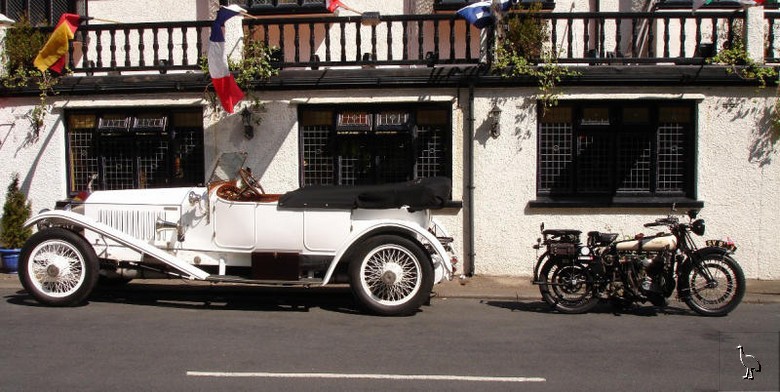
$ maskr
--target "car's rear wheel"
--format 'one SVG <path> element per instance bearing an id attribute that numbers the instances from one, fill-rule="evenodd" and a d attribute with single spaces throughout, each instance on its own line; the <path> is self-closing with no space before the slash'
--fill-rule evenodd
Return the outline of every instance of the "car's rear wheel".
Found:
<path id="1" fill-rule="evenodd" d="M 357 251 L 349 266 L 351 287 L 358 301 L 369 311 L 376 314 L 390 316 L 405 315 L 415 312 L 429 299 L 433 283 L 433 269 L 429 258 L 421 247 L 413 241 L 394 235 L 381 235 L 367 239 Z"/>
<path id="2" fill-rule="evenodd" d="M 35 299 L 44 304 L 55 306 L 72 306 L 82 303 L 92 291 L 97 281 L 99 274 L 99 265 L 97 257 L 92 247 L 79 235 L 71 231 L 60 228 L 50 228 L 38 232 L 31 236 L 22 248 L 20 256 L 19 276 L 23 286 Z"/>

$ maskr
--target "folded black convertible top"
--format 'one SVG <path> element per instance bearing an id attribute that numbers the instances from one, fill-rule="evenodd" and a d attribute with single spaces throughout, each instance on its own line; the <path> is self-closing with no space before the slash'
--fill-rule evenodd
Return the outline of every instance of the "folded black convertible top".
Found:
<path id="1" fill-rule="evenodd" d="M 409 182 L 362 186 L 308 186 L 285 194 L 280 197 L 278 205 L 282 208 L 304 208 L 349 209 L 356 208 L 375 209 L 398 208 L 405 206 L 415 209 L 432 209 L 443 208 L 450 198 L 451 192 L 451 180 L 443 177 L 432 177 L 414 180 Z"/>

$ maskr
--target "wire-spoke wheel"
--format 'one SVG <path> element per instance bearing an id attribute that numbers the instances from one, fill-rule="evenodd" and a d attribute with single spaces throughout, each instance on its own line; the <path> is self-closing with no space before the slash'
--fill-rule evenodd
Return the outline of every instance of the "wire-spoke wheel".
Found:
<path id="1" fill-rule="evenodd" d="M 709 316 L 722 316 L 727 314 L 731 311 L 740 303 L 745 292 L 745 281 L 744 274 L 737 262 L 727 255 L 711 253 L 703 256 L 697 268 L 690 264 L 682 273 L 683 285 L 681 292 L 686 293 L 684 300 L 691 309 L 702 315 Z"/>
<path id="2" fill-rule="evenodd" d="M 359 302 L 372 312 L 383 315 L 403 315 L 416 311 L 428 299 L 433 283 L 433 270 L 429 259 L 420 246 L 405 238 L 389 235 L 383 235 L 370 238 L 363 244 L 350 264 L 351 287 Z"/>
<path id="3" fill-rule="evenodd" d="M 566 261 L 549 260 L 542 266 L 539 278 L 542 282 L 539 286 L 543 299 L 552 307 L 561 312 L 573 314 L 587 312 L 598 304 L 598 299 L 595 295 L 592 280 L 588 271 L 583 265 Z"/>
<path id="4" fill-rule="evenodd" d="M 57 228 L 50 228 L 36 233 L 28 240 L 22 249 L 20 256 L 19 276 L 23 287 L 40 302 L 48 305 L 59 306 L 70 306 L 79 304 L 90 294 L 98 278 L 99 266 L 94 250 L 85 241 L 82 237 L 68 230 Z"/>

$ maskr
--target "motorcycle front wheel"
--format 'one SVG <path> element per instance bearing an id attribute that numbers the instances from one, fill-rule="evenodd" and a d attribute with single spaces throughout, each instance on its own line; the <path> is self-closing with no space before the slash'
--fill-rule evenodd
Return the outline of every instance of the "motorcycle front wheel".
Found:
<path id="1" fill-rule="evenodd" d="M 689 265 L 681 272 L 681 291 L 684 295 L 683 299 L 687 306 L 699 314 L 706 316 L 724 316 L 733 310 L 741 301 L 746 291 L 744 273 L 736 261 L 728 255 L 711 253 L 703 256 L 698 266 Z"/>
<path id="2" fill-rule="evenodd" d="M 561 313 L 574 314 L 585 313 L 594 308 L 598 303 L 590 274 L 586 267 L 580 264 L 563 261 L 548 260 L 541 269 L 539 286 L 541 294 L 545 302 Z"/>

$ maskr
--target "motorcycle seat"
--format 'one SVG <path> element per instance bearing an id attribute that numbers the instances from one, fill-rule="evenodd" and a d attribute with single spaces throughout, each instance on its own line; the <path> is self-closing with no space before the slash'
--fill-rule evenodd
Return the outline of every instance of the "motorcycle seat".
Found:
<path id="1" fill-rule="evenodd" d="M 546 235 L 559 236 L 579 236 L 582 232 L 578 230 L 564 229 L 547 229 L 542 232 L 542 234 Z"/>
<path id="2" fill-rule="evenodd" d="M 607 245 L 613 242 L 618 238 L 619 234 L 615 233 L 604 233 L 597 231 L 588 231 L 589 244 L 591 241 L 593 245 Z"/>

